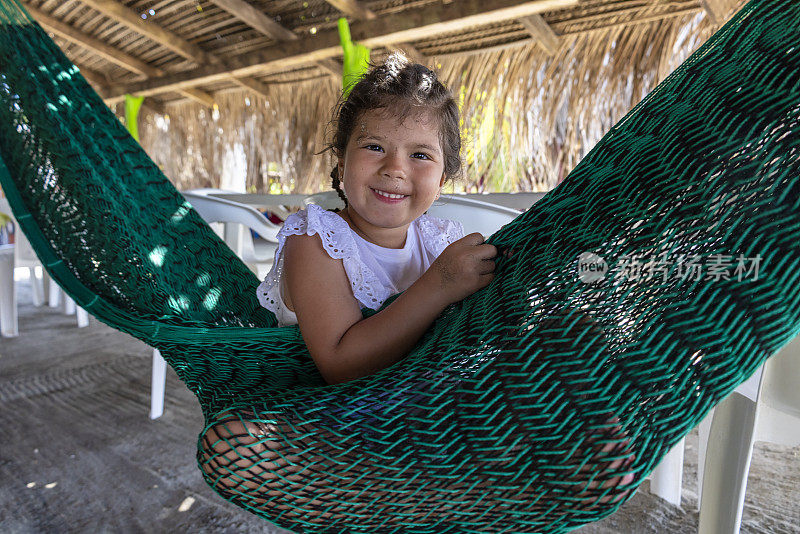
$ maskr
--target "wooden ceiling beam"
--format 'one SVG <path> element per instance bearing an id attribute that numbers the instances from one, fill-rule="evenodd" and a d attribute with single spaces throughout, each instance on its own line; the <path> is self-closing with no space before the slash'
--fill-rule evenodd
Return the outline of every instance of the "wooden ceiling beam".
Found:
<path id="1" fill-rule="evenodd" d="M 269 98 L 269 94 L 267 85 L 251 77 L 238 77 L 234 79 L 238 85 L 248 89 L 260 96 L 265 98 Z"/>
<path id="2" fill-rule="evenodd" d="M 213 107 L 215 103 L 214 97 L 211 94 L 196 88 L 184 88 L 180 92 L 185 96 L 201 104 L 209 107 Z"/>
<path id="3" fill-rule="evenodd" d="M 100 40 L 82 32 L 71 26 L 28 4 L 25 9 L 46 29 L 60 36 L 65 39 L 91 51 L 125 69 L 148 78 L 166 75 L 165 71 L 157 67 L 152 66 Z M 102 92 L 108 91 L 109 81 L 97 73 L 81 67 L 81 72 L 85 78 Z M 178 91 L 188 97 L 203 102 L 213 101 L 211 95 L 198 90 Z"/>
<path id="4" fill-rule="evenodd" d="M 357 0 L 324 0 L 329 4 L 344 14 L 358 20 L 373 20 L 378 17 L 373 11 L 365 7 Z"/>
<path id="5" fill-rule="evenodd" d="M 215 56 L 206 52 L 196 45 L 190 42 L 152 22 L 148 22 L 143 19 L 132 10 L 114 0 L 80 0 L 85 4 L 102 13 L 113 20 L 130 28 L 134 31 L 147 37 L 168 48 L 174 52 L 201 65 L 213 64 L 218 65 L 222 62 Z M 210 107 L 214 106 L 214 99 L 211 94 L 193 87 L 183 87 L 176 90 L 181 94 L 197 102 Z"/>
<path id="6" fill-rule="evenodd" d="M 207 53 L 198 46 L 186 40 L 174 33 L 166 30 L 153 22 L 143 19 L 136 12 L 115 0 L 80 0 L 80 2 L 102 13 L 116 22 L 126 26 L 138 33 L 147 37 L 187 59 L 191 60 L 202 66 L 207 64 L 220 63 L 215 57 Z"/>
<path id="7" fill-rule="evenodd" d="M 533 14 L 575 5 L 578 0 L 538 0 L 523 2 L 515 0 L 461 0 L 447 4 L 430 4 L 424 7 L 410 10 L 401 17 L 393 15 L 380 17 L 369 21 L 354 21 L 351 25 L 351 34 L 354 40 L 371 47 L 402 43 L 430 37 L 437 34 L 456 31 L 504 20 L 516 20 Z M 331 58 L 341 56 L 338 29 L 318 31 L 314 36 L 290 42 L 284 42 L 225 60 L 226 65 L 203 65 L 191 71 L 167 75 L 131 85 L 125 88 L 112 89 L 105 96 L 110 99 L 120 98 L 125 92 L 147 96 L 227 79 L 230 76 L 251 76 L 257 73 L 270 72 Z"/>
<path id="8" fill-rule="evenodd" d="M 231 14 L 258 31 L 276 41 L 291 41 L 298 40 L 299 36 L 287 28 L 273 20 L 262 12 L 246 2 L 242 0 L 209 0 L 214 4 Z"/>
<path id="9" fill-rule="evenodd" d="M 557 53 L 559 46 L 559 38 L 546 21 L 538 14 L 527 16 L 518 20 L 526 29 L 546 53 L 551 56 Z"/>
<path id="10" fill-rule="evenodd" d="M 543 0 L 522 2 L 507 0 L 459 0 L 461 1 L 441 5 L 433 4 L 426 7 L 408 11 L 401 17 L 395 15 L 383 17 L 372 21 L 359 21 L 350 29 L 353 39 L 367 46 L 384 46 L 388 44 L 397 44 L 429 38 L 433 35 L 449 33 L 509 20 L 516 20 L 530 15 L 576 5 L 578 0 Z"/>
<path id="11" fill-rule="evenodd" d="M 30 5 L 24 7 L 45 29 L 54 33 L 65 39 L 91 51 L 123 68 L 146 77 L 152 77 L 164 75 L 165 71 L 150 65 L 100 40 L 82 32 L 42 11 Z"/>
<path id="12" fill-rule="evenodd" d="M 631 26 L 639 24 L 643 24 L 665 20 L 670 18 L 695 15 L 703 10 L 699 7 L 688 8 L 657 14 L 639 16 L 631 20 L 614 22 L 599 25 L 589 29 L 563 33 L 562 35 L 582 35 L 614 28 Z"/>
<path id="13" fill-rule="evenodd" d="M 254 29 L 278 42 L 287 42 L 299 40 L 299 36 L 287 28 L 276 22 L 257 9 L 242 0 L 210 0 L 219 7 L 225 10 Z M 313 62 L 324 71 L 332 75 L 338 83 L 342 84 L 342 68 L 332 60 L 328 59 Z M 252 89 L 257 93 L 266 96 L 262 90 L 254 88 L 259 86 L 263 89 L 264 85 L 250 78 L 257 86 L 235 78 L 239 85 Z"/>
<path id="14" fill-rule="evenodd" d="M 565 33 L 563 35 L 575 36 L 584 35 L 615 28 L 663 21 L 670 18 L 695 15 L 703 10 L 699 7 L 695 7 L 676 11 L 666 12 L 661 14 L 641 16 L 631 20 L 627 21 L 614 22 L 587 29 Z M 447 58 L 466 57 L 480 54 L 503 51 L 524 46 L 535 46 L 537 43 L 533 37 L 508 43 L 472 50 L 438 53 L 436 57 Z"/>

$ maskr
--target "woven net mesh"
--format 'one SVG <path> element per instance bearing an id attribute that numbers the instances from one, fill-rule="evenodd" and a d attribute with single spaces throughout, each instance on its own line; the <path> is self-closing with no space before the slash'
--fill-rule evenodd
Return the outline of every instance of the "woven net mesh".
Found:
<path id="1" fill-rule="evenodd" d="M 498 261 L 497 276 L 489 287 L 446 310 L 405 360 L 377 374 L 333 387 L 322 383 L 295 327 L 276 328 L 274 317 L 255 302 L 256 279 L 187 204 L 48 37 L 13 0 L 0 0 L 0 181 L 19 221 L 50 273 L 79 304 L 101 320 L 156 346 L 199 400 L 207 420 L 198 442 L 198 464 L 205 479 L 221 496 L 283 527 L 310 532 L 564 532 L 616 511 L 669 449 L 718 402 L 799 331 L 800 289 L 800 4 L 794 0 L 753 1 L 609 132 L 561 185 L 490 239 L 510 255 Z"/>

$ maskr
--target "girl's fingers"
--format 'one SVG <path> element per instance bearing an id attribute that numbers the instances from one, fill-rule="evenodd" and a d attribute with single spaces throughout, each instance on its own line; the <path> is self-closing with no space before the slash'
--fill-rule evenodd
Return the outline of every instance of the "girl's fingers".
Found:
<path id="1" fill-rule="evenodd" d="M 482 260 L 479 265 L 479 274 L 483 275 L 493 273 L 495 269 L 495 262 L 492 260 Z"/>
<path id="2" fill-rule="evenodd" d="M 477 258 L 484 259 L 488 259 L 493 258 L 497 256 L 497 249 L 494 245 L 488 244 L 484 244 L 476 247 L 474 253 Z"/>
<path id="3" fill-rule="evenodd" d="M 467 235 L 462 238 L 461 241 L 469 245 L 477 246 L 483 244 L 485 240 L 484 239 L 482 234 L 476 232 Z"/>
<path id="4" fill-rule="evenodd" d="M 492 271 L 488 273 L 482 274 L 479 275 L 479 279 L 482 283 L 481 288 L 482 288 L 489 284 L 494 279 L 495 275 Z"/>

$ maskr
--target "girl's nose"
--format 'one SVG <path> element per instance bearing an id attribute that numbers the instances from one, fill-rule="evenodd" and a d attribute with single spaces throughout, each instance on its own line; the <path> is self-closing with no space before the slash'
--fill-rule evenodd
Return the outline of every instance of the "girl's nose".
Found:
<path id="1" fill-rule="evenodd" d="M 387 153 L 384 159 L 383 165 L 381 170 L 382 174 L 390 178 L 405 178 L 406 174 L 406 171 L 403 159 L 398 151 L 387 152 Z"/>

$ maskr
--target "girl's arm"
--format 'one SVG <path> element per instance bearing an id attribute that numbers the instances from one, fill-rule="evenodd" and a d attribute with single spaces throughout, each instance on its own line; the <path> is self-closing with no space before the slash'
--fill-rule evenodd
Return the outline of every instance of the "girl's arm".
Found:
<path id="1" fill-rule="evenodd" d="M 287 239 L 284 250 L 285 287 L 305 342 L 323 378 L 330 384 L 343 382 L 374 373 L 391 365 L 405 357 L 446 306 L 462 299 L 488 284 L 493 278 L 495 247 L 484 243 L 482 235 L 475 233 L 467 236 L 447 247 L 423 276 L 387 307 L 371 317 L 364 319 L 352 291 L 341 260 L 335 260 L 326 253 L 318 236 L 298 235 Z"/>

